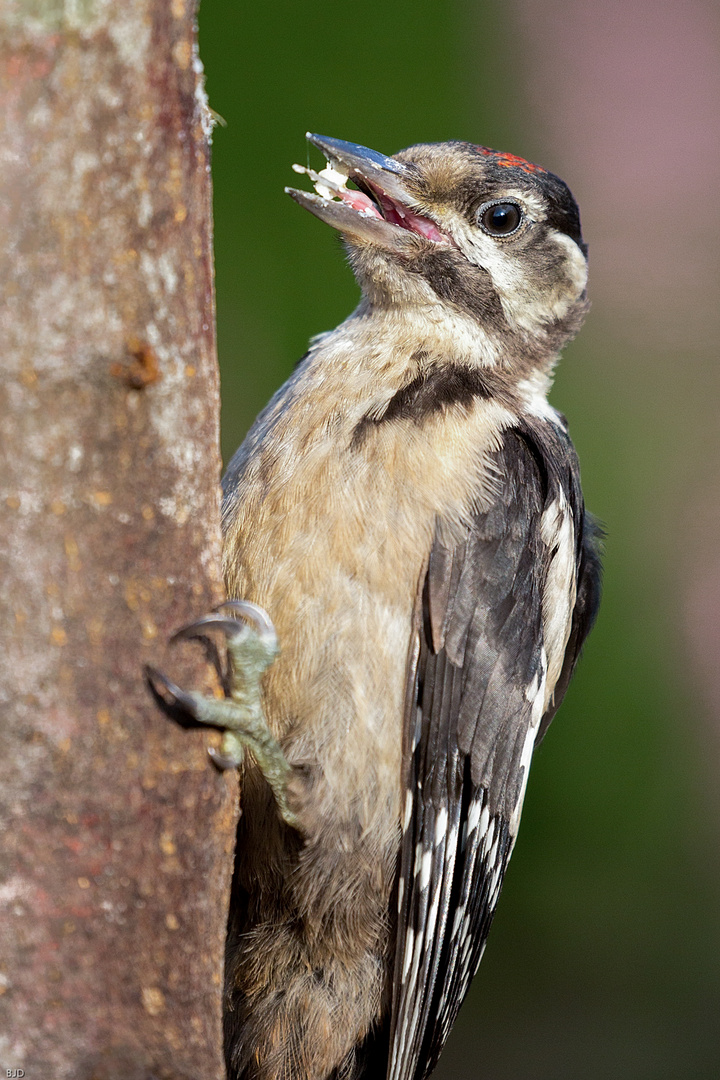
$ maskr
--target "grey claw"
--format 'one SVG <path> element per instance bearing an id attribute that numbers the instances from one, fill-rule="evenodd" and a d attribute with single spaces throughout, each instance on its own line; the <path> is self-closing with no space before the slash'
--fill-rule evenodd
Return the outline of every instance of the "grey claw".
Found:
<path id="1" fill-rule="evenodd" d="M 267 612 L 259 606 L 251 602 L 239 600 L 229 600 L 218 606 L 213 614 L 203 616 L 176 631 L 170 639 L 171 643 L 184 639 L 204 636 L 203 631 L 207 629 L 221 630 L 228 638 L 240 637 L 244 632 L 247 619 L 253 623 L 260 638 L 269 644 L 276 645 L 277 639 L 274 626 Z M 238 617 L 230 618 L 221 613 L 226 609 Z"/>
<path id="2" fill-rule="evenodd" d="M 190 624 L 182 627 L 171 636 L 170 642 L 173 643 L 179 640 L 204 636 L 202 631 L 209 628 L 221 630 L 229 638 L 240 636 L 245 631 L 245 624 L 236 619 L 224 617 L 219 614 L 211 614 L 200 617 Z"/>
<path id="3" fill-rule="evenodd" d="M 232 759 L 221 754 L 219 751 L 212 747 L 211 747 L 206 751 L 216 767 L 217 767 L 219 771 L 227 771 L 233 769 L 237 769 L 239 763 Z"/>
<path id="4" fill-rule="evenodd" d="M 145 672 L 151 687 L 155 694 L 164 701 L 166 705 L 178 707 L 190 714 L 193 718 L 197 718 L 197 708 L 196 703 L 192 696 L 186 692 L 156 668 L 145 664 Z"/>
<path id="5" fill-rule="evenodd" d="M 256 628 L 260 636 L 265 639 L 271 639 L 275 644 L 277 639 L 274 625 L 267 612 L 260 606 L 248 601 L 240 600 L 229 600 L 218 606 L 217 610 L 229 609 L 241 617 L 246 618 L 255 623 Z"/>

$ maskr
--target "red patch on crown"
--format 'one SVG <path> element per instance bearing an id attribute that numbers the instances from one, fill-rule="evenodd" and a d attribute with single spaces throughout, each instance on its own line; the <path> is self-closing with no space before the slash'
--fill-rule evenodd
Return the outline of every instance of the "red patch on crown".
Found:
<path id="1" fill-rule="evenodd" d="M 545 169 L 522 158 L 507 152 L 498 152 L 486 147 L 480 146 L 474 146 L 477 151 L 485 156 L 492 157 L 499 166 L 506 167 L 513 167 L 518 168 L 525 172 L 530 174 L 539 173 L 546 173 Z"/>

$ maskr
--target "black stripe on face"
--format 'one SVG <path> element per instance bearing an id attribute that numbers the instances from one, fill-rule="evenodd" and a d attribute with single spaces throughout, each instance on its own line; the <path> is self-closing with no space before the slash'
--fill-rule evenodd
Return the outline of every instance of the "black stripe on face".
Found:
<path id="1" fill-rule="evenodd" d="M 488 375 L 473 367 L 455 364 L 445 364 L 441 366 L 433 367 L 418 375 L 399 389 L 389 401 L 383 412 L 377 417 L 364 416 L 356 426 L 351 441 L 351 447 L 360 446 L 371 429 L 391 421 L 408 420 L 419 423 L 436 413 L 457 404 L 468 410 L 477 398 L 485 399 L 495 396 L 496 390 L 491 384 Z"/>
<path id="2" fill-rule="evenodd" d="M 403 261 L 404 268 L 423 277 L 438 297 L 471 316 L 484 327 L 501 331 L 507 330 L 507 322 L 499 295 L 496 291 L 489 272 L 481 267 L 471 264 L 459 252 L 444 250 L 438 246 Z"/>

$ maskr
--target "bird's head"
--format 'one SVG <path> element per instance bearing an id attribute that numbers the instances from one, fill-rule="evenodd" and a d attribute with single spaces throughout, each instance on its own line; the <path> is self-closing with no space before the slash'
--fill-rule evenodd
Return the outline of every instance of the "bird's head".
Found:
<path id="1" fill-rule="evenodd" d="M 443 308 L 451 322 L 478 325 L 491 341 L 498 342 L 498 355 L 511 337 L 523 343 L 526 351 L 554 352 L 575 333 L 586 310 L 587 250 L 583 242 L 577 205 L 567 185 L 555 175 L 516 156 L 463 142 L 415 145 L 390 157 L 353 143 L 308 134 L 307 139 L 322 151 L 329 165 L 319 173 L 296 165 L 294 170 L 309 174 L 317 193 L 286 189 L 297 202 L 340 231 L 346 243 L 352 265 L 366 299 L 374 308 L 399 306 Z"/>

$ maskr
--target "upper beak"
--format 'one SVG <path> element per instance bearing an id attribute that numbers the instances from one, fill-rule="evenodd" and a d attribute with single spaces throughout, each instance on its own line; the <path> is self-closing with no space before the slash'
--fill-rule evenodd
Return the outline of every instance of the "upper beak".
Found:
<path id="1" fill-rule="evenodd" d="M 323 153 L 328 161 L 344 166 L 352 180 L 354 172 L 358 177 L 374 183 L 393 198 L 407 199 L 408 193 L 401 183 L 401 179 L 412 175 L 409 167 L 393 158 L 359 144 L 308 133 L 305 138 Z"/>

